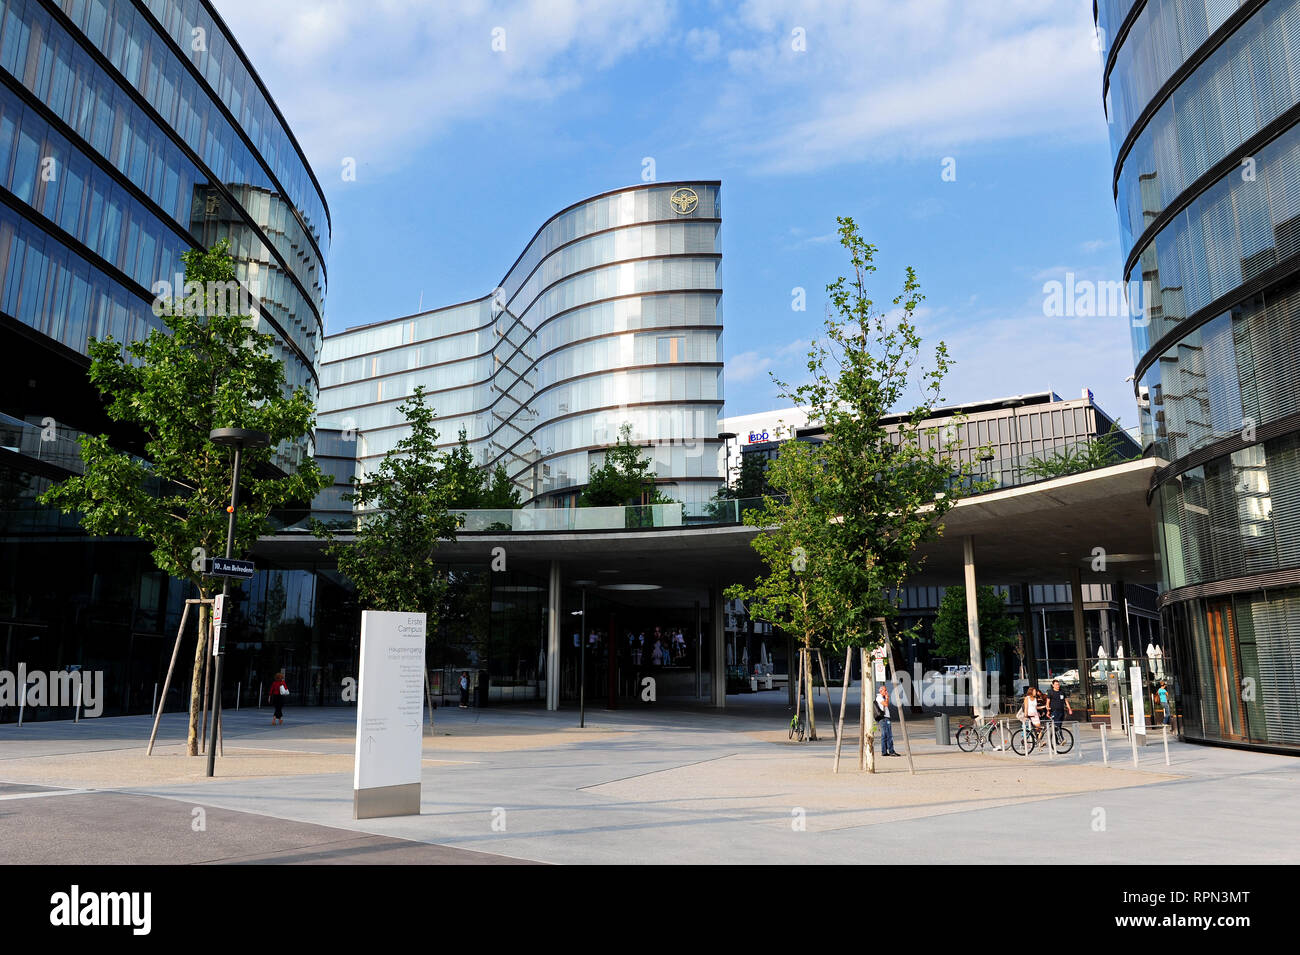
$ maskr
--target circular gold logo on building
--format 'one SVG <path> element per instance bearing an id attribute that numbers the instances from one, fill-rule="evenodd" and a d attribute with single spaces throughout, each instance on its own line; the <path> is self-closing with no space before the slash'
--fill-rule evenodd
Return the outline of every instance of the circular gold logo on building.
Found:
<path id="1" fill-rule="evenodd" d="M 689 187 L 678 188 L 668 199 L 678 215 L 685 215 L 691 213 L 696 209 L 699 199 L 697 193 Z"/>

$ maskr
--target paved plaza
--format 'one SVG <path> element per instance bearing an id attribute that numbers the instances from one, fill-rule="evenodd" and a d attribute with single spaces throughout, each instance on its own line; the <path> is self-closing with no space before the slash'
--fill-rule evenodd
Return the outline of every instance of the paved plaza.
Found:
<path id="1" fill-rule="evenodd" d="M 1171 742 L 1169 767 L 1160 744 L 1142 747 L 1136 769 L 1127 740 L 1110 741 L 1110 766 L 1103 766 L 1098 734 L 1084 730 L 1069 756 L 967 753 L 935 743 L 933 718 L 908 722 L 917 773 L 908 774 L 908 760 L 880 758 L 875 776 L 857 772 L 856 726 L 847 733 L 840 774 L 831 773 L 834 749 L 824 698 L 819 699 L 819 742 L 799 744 L 787 740 L 784 693 L 729 697 L 728 709 L 650 707 L 589 711 L 586 729 L 577 728 L 577 711 L 547 712 L 537 708 L 439 709 L 425 737 L 421 816 L 352 820 L 352 762 L 355 710 L 289 708 L 284 727 L 271 727 L 269 712 L 253 708 L 225 714 L 225 756 L 217 760 L 216 779 L 204 778 L 204 759 L 183 756 L 184 714 L 165 715 L 154 756 L 144 756 L 151 719 L 136 717 L 0 726 L 0 861 L 8 863 L 555 863 L 1014 862 L 1050 850 L 1054 858 L 1079 863 L 1300 862 L 1294 794 L 1300 790 L 1300 759 Z"/>

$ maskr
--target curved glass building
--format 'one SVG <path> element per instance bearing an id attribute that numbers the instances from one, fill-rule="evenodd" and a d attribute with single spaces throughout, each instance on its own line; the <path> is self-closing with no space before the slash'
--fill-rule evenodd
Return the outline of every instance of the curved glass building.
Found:
<path id="1" fill-rule="evenodd" d="M 188 589 L 157 570 L 143 541 L 88 538 L 75 518 L 36 505 L 37 494 L 81 468 L 78 435 L 106 433 L 119 448 L 136 451 L 139 435 L 107 419 L 100 396 L 87 378 L 89 338 L 136 340 L 163 326 L 153 309 L 155 298 L 176 292 L 182 252 L 228 239 L 240 284 L 261 329 L 273 335 L 289 384 L 317 393 L 330 226 L 325 200 L 294 137 L 244 53 L 206 0 L 0 0 L 0 433 L 0 628 L 4 633 L 2 668 L 57 669 L 71 664 L 105 672 L 107 712 L 147 712 L 157 674 L 165 670 Z M 280 448 L 278 465 L 292 469 L 311 445 L 306 441 Z M 320 623 L 308 615 L 294 632 L 320 631 Z M 291 588 L 283 615 L 294 619 Z"/>
<path id="2" fill-rule="evenodd" d="M 319 426 L 366 434 L 360 464 L 377 463 L 407 432 L 397 407 L 420 384 L 427 389 L 443 443 L 454 444 L 462 430 L 481 465 L 504 464 L 527 505 L 571 505 L 625 423 L 653 461 L 664 494 L 688 504 L 709 499 L 721 484 L 716 419 L 723 403 L 719 182 L 678 182 L 641 185 L 596 196 L 562 210 L 543 224 L 498 285 L 481 299 L 350 329 L 325 340 Z"/>
<path id="3" fill-rule="evenodd" d="M 323 194 L 294 138 L 254 70 L 215 12 L 200 0 L 0 0 L 0 284 L 0 320 L 14 333 L 77 366 L 91 336 L 132 341 L 163 325 L 150 308 L 164 281 L 175 288 L 183 251 L 228 239 L 242 289 L 255 305 L 259 329 L 272 333 L 290 385 L 317 391 L 330 224 Z M 280 464 L 291 467 L 305 448 L 287 448 Z M 43 415 L 65 420 L 46 406 Z"/>
<path id="4" fill-rule="evenodd" d="M 1162 623 L 1176 644 L 1182 726 L 1188 738 L 1252 746 L 1300 748 L 1300 125 L 1300 0 L 1097 0 L 1094 8 L 1104 57 L 1104 96 L 1114 158 L 1114 190 L 1133 319 L 1135 385 L 1147 454 L 1167 460 L 1150 490 L 1163 578 Z"/>

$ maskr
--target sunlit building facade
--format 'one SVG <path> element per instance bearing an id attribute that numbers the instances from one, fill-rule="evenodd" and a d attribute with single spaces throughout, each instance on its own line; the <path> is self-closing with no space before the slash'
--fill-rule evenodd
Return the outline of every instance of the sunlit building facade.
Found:
<path id="1" fill-rule="evenodd" d="M 1146 453 L 1168 461 L 1151 489 L 1164 589 L 1161 599 L 1164 630 L 1177 641 L 1185 732 L 1188 738 L 1251 746 L 1300 748 L 1300 335 L 1300 0 L 1252 2 L 1188 0 L 1098 0 L 1095 9 L 1104 62 L 1103 92 L 1114 157 L 1114 188 L 1132 317 L 1136 390 Z"/>
<path id="2" fill-rule="evenodd" d="M 717 417 L 723 403 L 720 228 L 720 183 L 678 182 L 641 185 L 599 195 L 568 207 L 545 222 L 495 288 L 476 300 L 349 329 L 325 339 L 319 425 L 365 436 L 358 456 L 362 468 L 375 465 L 410 431 L 397 407 L 422 384 L 436 413 L 440 440 L 450 447 L 463 430 L 477 461 L 484 466 L 504 465 L 526 506 L 571 506 L 625 423 L 652 460 L 661 492 L 687 504 L 709 500 L 721 484 Z"/>
<path id="3" fill-rule="evenodd" d="M 182 252 L 228 240 L 244 302 L 252 303 L 256 328 L 271 335 L 289 384 L 317 395 L 330 225 L 324 195 L 291 131 L 237 42 L 207 0 L 0 0 L 0 353 L 4 371 L 0 378 L 0 629 L 4 668 L 56 669 L 70 665 L 105 671 L 106 713 L 149 711 L 154 684 L 165 669 L 188 588 L 157 570 L 144 542 L 88 538 L 75 518 L 36 504 L 37 494 L 81 469 L 78 436 L 105 433 L 122 450 L 137 451 L 140 436 L 105 418 L 101 398 L 88 379 L 88 341 L 110 337 L 124 345 L 165 327 L 152 306 L 183 274 Z M 302 627 L 284 625 L 302 599 L 292 584 L 265 632 L 301 635 Z M 313 449 L 306 440 L 278 448 L 276 463 L 287 471 Z M 273 571 L 255 585 L 258 595 L 286 590 Z M 256 662 L 234 650 L 245 688 Z M 326 581 L 309 585 L 316 603 L 328 599 Z M 260 596 L 239 614 L 261 614 Z M 63 714 L 30 712 L 29 720 Z"/>

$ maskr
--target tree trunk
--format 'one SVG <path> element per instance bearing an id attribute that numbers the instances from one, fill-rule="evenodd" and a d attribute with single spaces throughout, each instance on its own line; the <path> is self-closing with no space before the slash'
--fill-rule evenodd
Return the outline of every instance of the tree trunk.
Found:
<path id="1" fill-rule="evenodd" d="M 209 630 L 210 604 L 200 604 L 198 636 L 192 677 L 189 720 L 186 750 L 188 756 L 198 755 L 198 748 L 200 708 L 203 702 L 202 688 L 203 676 Z"/>
<path id="2" fill-rule="evenodd" d="M 870 708 L 875 697 L 874 658 L 867 660 L 864 666 L 863 686 L 864 690 L 864 708 L 868 726 L 865 751 L 867 772 L 875 773 L 874 733 L 875 727 L 874 713 Z"/>
<path id="3" fill-rule="evenodd" d="M 815 724 L 814 687 L 812 668 L 812 650 L 808 648 L 805 652 L 806 661 L 805 666 L 806 677 L 808 720 L 808 741 L 817 741 Z"/>
<path id="4" fill-rule="evenodd" d="M 804 680 L 804 651 L 800 648 L 798 654 L 795 707 L 795 718 L 798 719 L 801 715 L 801 710 L 803 702 Z"/>
<path id="5" fill-rule="evenodd" d="M 866 713 L 867 671 L 866 667 L 867 653 L 866 649 L 860 649 L 860 709 L 859 732 L 859 770 L 863 771 L 866 767 L 865 747 L 866 743 Z"/>
<path id="6" fill-rule="evenodd" d="M 847 695 L 850 682 L 852 657 L 852 648 L 850 647 L 846 652 L 845 674 L 843 680 L 841 702 L 838 721 L 838 729 L 836 733 L 836 742 L 833 772 L 838 774 L 843 738 L 843 733 Z"/>

